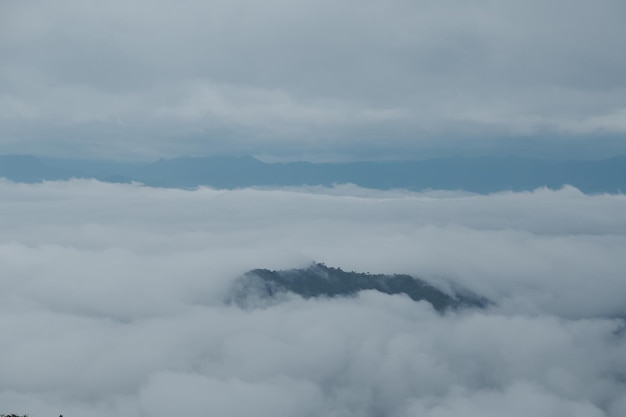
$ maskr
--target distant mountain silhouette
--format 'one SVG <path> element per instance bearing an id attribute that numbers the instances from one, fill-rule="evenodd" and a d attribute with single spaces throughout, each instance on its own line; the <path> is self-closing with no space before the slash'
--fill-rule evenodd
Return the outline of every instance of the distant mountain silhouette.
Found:
<path id="1" fill-rule="evenodd" d="M 16 182 L 26 182 L 24 183 L 40 182 L 44 180 L 64 180 L 72 178 L 74 172 L 48 165 L 38 158 L 30 155 L 0 155 L 0 177 L 4 177 Z"/>
<path id="2" fill-rule="evenodd" d="M 351 296 L 365 290 L 374 290 L 387 294 L 405 294 L 415 301 L 427 301 L 438 311 L 468 307 L 484 308 L 491 303 L 487 299 L 467 292 L 450 295 L 430 285 L 424 281 L 408 275 L 400 274 L 389 275 L 348 272 L 338 268 L 329 267 L 320 263 L 313 263 L 308 268 L 277 271 L 265 269 L 256 269 L 248 272 L 236 281 L 230 300 L 236 303 L 245 304 L 249 298 L 270 298 L 282 293 L 291 292 L 306 298 L 319 297 L 336 297 Z"/>
<path id="3" fill-rule="evenodd" d="M 266 164 L 252 157 L 229 157 L 195 158 L 187 158 L 163 159 L 147 165 L 136 171 L 136 176 L 139 181 L 151 186 L 189 188 L 204 185 L 220 188 L 234 188 L 255 185 L 261 185 L 265 182 L 263 173 L 267 170 Z"/>
<path id="4" fill-rule="evenodd" d="M 368 188 L 381 189 L 400 188 L 417 191 L 427 189 L 463 190 L 481 193 L 486 193 L 506 190 L 517 191 L 533 190 L 540 187 L 559 188 L 565 185 L 571 185 L 586 193 L 621 192 L 626 189 L 626 157 L 622 156 L 599 160 L 582 161 L 578 160 L 554 161 L 508 157 L 493 157 L 471 158 L 460 157 L 432 159 L 417 161 L 380 161 L 333 163 L 292 162 L 286 163 L 264 163 L 252 157 L 220 157 L 163 159 L 152 163 L 125 163 L 106 161 L 88 161 L 69 159 L 38 158 L 27 155 L 0 156 L 0 176 L 18 182 L 39 182 L 45 180 L 62 180 L 72 178 L 93 178 L 110 182 L 127 182 L 136 181 L 150 186 L 163 187 L 190 188 L 205 186 L 228 189 L 255 186 L 286 186 L 317 185 L 330 186 L 334 184 L 350 183 Z"/>
<path id="5" fill-rule="evenodd" d="M 0 155 L 0 176 L 16 182 L 29 183 L 35 183 L 44 181 L 65 180 L 76 178 L 96 179 L 109 182 L 129 182 L 135 174 L 144 164 L 130 164 L 106 161 L 95 161 L 68 159 L 40 158 L 30 155 Z"/>

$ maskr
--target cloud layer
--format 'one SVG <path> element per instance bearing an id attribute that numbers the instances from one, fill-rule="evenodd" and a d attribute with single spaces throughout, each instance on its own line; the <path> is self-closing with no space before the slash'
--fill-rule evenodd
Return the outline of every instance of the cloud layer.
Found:
<path id="1" fill-rule="evenodd" d="M 182 415 L 369 416 L 622 416 L 626 412 L 624 315 L 626 230 L 624 195 L 585 195 L 572 188 L 486 195 L 443 192 L 370 191 L 349 186 L 284 190 L 176 190 L 82 181 L 17 184 L 0 181 L 0 263 L 3 269 L 0 278 L 0 412 L 29 413 L 32 417 L 48 415 L 129 417 Z M 312 260 L 359 271 L 414 274 L 440 286 L 461 285 L 492 298 L 498 304 L 487 310 L 438 314 L 427 304 L 368 291 L 355 298 L 304 300 L 296 296 L 263 308 L 243 309 L 223 302 L 235 277 L 250 269 L 302 267 Z"/>
<path id="2" fill-rule="evenodd" d="M 269 0 L 262 5 L 250 0 L 136 1 L 131 5 L 119 0 L 105 2 L 69 0 L 20 2 L 11 0 L 0 3 L 0 122 L 1 152 L 37 152 L 68 155 L 68 147 L 85 155 L 150 158 L 159 155 L 233 152 L 299 155 L 398 155 L 453 146 L 457 150 L 520 149 L 540 153 L 555 145 L 561 153 L 576 148 L 607 153 L 626 150 L 620 135 L 626 131 L 624 99 L 626 92 L 626 58 L 620 53 L 626 33 L 621 18 L 626 11 L 622 1 L 516 1 L 438 2 L 428 0 L 360 1 L 299 1 Z"/>

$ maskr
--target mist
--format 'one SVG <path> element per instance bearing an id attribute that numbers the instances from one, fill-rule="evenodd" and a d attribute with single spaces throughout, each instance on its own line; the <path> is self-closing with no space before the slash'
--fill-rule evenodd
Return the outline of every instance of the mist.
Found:
<path id="1" fill-rule="evenodd" d="M 626 412 L 626 344 L 624 328 L 626 283 L 626 197 L 622 195 L 585 195 L 574 188 L 485 195 L 457 192 L 375 191 L 348 185 L 286 189 L 192 190 L 160 189 L 134 184 L 111 184 L 88 180 L 29 184 L 0 181 L 0 264 L 4 266 L 0 278 L 0 413 L 27 413 L 32 417 L 63 416 L 232 416 L 251 415 L 298 416 L 623 416 Z M 292 294 L 263 306 L 243 308 L 226 302 L 234 281 L 251 268 L 302 268 L 314 261 L 359 272 L 412 274 L 439 288 L 464 287 L 494 301 L 490 307 L 437 313 L 427 302 L 415 302 L 405 296 L 366 291 L 353 298 L 302 298 Z"/>

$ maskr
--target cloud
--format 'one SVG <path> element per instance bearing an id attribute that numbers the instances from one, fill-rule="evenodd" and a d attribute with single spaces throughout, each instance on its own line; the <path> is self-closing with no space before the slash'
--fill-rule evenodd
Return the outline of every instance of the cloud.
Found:
<path id="1" fill-rule="evenodd" d="M 89 156 L 148 157 L 176 154 L 238 152 L 300 155 L 322 153 L 348 154 L 356 149 L 378 155 L 383 141 L 387 155 L 416 154 L 430 148 L 492 146 L 529 136 L 550 142 L 546 137 L 564 135 L 570 147 L 594 137 L 594 148 L 601 147 L 597 136 L 623 134 L 625 125 L 620 122 L 626 88 L 625 59 L 619 52 L 625 34 L 620 17 L 624 11 L 621 2 L 611 1 L 595 4 L 583 1 L 472 2 L 455 1 L 444 5 L 434 1 L 348 2 L 270 0 L 262 6 L 251 0 L 171 1 L 105 2 L 65 0 L 54 3 L 4 1 L 1 6 L 0 45 L 4 59 L 0 65 L 2 149 L 67 154 L 68 147 Z"/>
<path id="2" fill-rule="evenodd" d="M 572 188 L 496 194 L 383 192 L 348 186 L 332 188 L 214 190 L 206 188 L 189 191 L 79 180 L 26 185 L 1 181 L 0 294 L 0 400 L 2 411 L 38 415 L 125 416 L 270 414 L 280 416 L 426 416 L 527 414 L 619 417 L 625 410 L 626 347 L 623 306 L 626 233 L 623 195 L 585 195 Z M 440 286 L 460 285 L 490 297 L 498 304 L 486 310 L 439 314 L 427 303 L 370 291 L 348 299 L 303 299 L 293 296 L 261 308 L 242 309 L 224 302 L 234 279 L 249 269 L 261 267 L 279 269 L 304 266 L 312 260 L 359 271 L 414 274 Z"/>

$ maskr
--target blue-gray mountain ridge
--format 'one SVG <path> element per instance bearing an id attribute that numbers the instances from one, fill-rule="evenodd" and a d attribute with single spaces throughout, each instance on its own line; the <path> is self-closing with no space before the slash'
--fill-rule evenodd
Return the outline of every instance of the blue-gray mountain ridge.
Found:
<path id="1" fill-rule="evenodd" d="M 527 191 L 542 187 L 557 189 L 567 185 L 573 186 L 586 193 L 620 193 L 626 189 L 626 155 L 597 160 L 575 160 L 553 161 L 512 157 L 453 157 L 411 161 L 376 161 L 321 163 L 302 162 L 266 163 L 251 157 L 186 157 L 160 160 L 149 163 L 130 163 L 73 159 L 40 158 L 30 155 L 0 155 L 0 176 L 13 181 L 31 183 L 52 180 L 65 180 L 73 178 L 91 178 L 111 182 L 137 182 L 156 187 L 191 188 L 206 186 L 228 189 L 259 186 L 264 187 L 314 185 L 330 186 L 334 184 L 351 183 L 365 188 L 382 189 L 400 188 L 416 191 L 428 189 L 461 190 L 480 193 L 487 193 L 507 190 L 516 191 Z"/>

